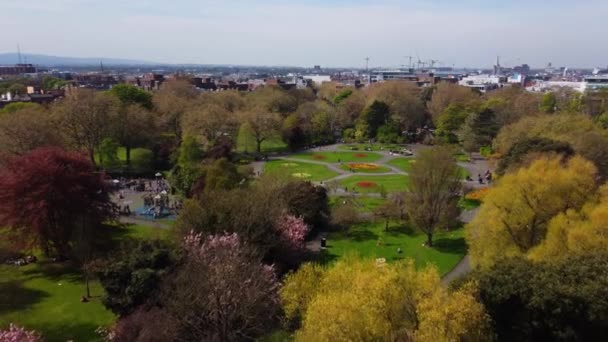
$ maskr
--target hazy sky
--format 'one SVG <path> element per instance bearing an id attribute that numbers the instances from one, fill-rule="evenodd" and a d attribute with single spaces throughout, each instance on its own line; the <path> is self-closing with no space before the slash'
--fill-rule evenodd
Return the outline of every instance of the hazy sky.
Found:
<path id="1" fill-rule="evenodd" d="M 24 52 L 79 57 L 113 57 L 175 63 L 274 65 L 365 66 L 365 56 L 370 56 L 370 66 L 396 66 L 409 63 L 407 55 L 439 60 L 446 66 L 490 66 L 499 54 L 505 66 L 526 63 L 536 66 L 543 66 L 550 61 L 559 66 L 608 66 L 608 0 L 299 0 L 0 0 L 0 52 L 14 52 L 19 42 Z"/>

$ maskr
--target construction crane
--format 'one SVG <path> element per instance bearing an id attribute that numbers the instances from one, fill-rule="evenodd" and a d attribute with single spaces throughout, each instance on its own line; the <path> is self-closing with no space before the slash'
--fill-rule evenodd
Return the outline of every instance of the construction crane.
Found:
<path id="1" fill-rule="evenodd" d="M 435 64 L 441 63 L 441 61 L 432 59 L 430 59 L 428 64 L 430 68 L 432 68 L 436 65 Z"/>
<path id="2" fill-rule="evenodd" d="M 368 72 L 369 68 L 369 62 L 370 58 L 368 57 L 367 56 L 364 60 L 366 61 L 366 72 Z"/>
<path id="3" fill-rule="evenodd" d="M 403 57 L 409 59 L 409 64 L 408 64 L 410 69 L 414 68 L 413 67 L 412 61 L 414 57 L 412 56 L 405 56 Z"/>

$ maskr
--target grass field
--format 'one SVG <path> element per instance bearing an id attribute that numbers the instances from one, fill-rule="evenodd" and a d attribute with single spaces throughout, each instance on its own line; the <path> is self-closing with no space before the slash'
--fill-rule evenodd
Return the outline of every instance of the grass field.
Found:
<path id="1" fill-rule="evenodd" d="M 340 144 L 339 149 L 345 150 L 349 150 L 358 149 L 355 151 L 366 151 L 366 149 L 370 149 L 373 151 L 384 151 L 401 149 L 405 147 L 405 145 L 387 144 L 372 144 L 374 145 L 366 144 L 347 144 L 345 145 L 341 145 Z"/>
<path id="2" fill-rule="evenodd" d="M 397 168 L 402 171 L 406 172 L 410 172 L 412 164 L 415 162 L 415 159 L 411 158 L 397 157 L 386 163 Z"/>
<path id="3" fill-rule="evenodd" d="M 319 162 L 333 163 L 344 162 L 374 162 L 382 158 L 382 156 L 378 154 L 364 151 L 360 152 L 345 152 L 335 151 L 333 152 L 309 152 L 291 155 L 290 158 L 318 161 Z"/>
<path id="4" fill-rule="evenodd" d="M 363 176 L 365 175 L 356 175 L 344 179 L 340 181 L 341 187 L 347 187 L 349 191 L 355 190 L 362 193 L 379 193 L 381 186 L 388 192 L 404 191 L 407 189 L 408 181 L 408 177 L 401 175 L 375 176 L 371 175 Z"/>
<path id="5" fill-rule="evenodd" d="M 53 263 L 41 257 L 39 262 L 24 266 L 0 265 L 0 329 L 13 323 L 37 330 L 42 333 L 46 341 L 101 341 L 95 330 L 100 326 L 107 326 L 115 320 L 115 315 L 104 307 L 101 302 L 104 292 L 99 283 L 95 281 L 91 281 L 91 293 L 93 297 L 88 303 L 81 303 L 80 299 L 85 293 L 84 280 L 79 270 L 67 264 Z M 141 225 L 134 225 L 116 226 L 110 225 L 106 227 L 111 230 L 112 243 L 118 245 L 118 242 L 130 239 L 170 239 L 170 230 Z M 6 248 L 0 241 L 0 249 Z M 0 235 L 4 232 L 0 229 Z"/>
<path id="6" fill-rule="evenodd" d="M 323 165 L 314 164 L 303 162 L 298 162 L 282 160 L 273 160 L 266 163 L 264 171 L 270 174 L 286 174 L 301 179 L 313 181 L 322 181 L 333 178 L 339 174 L 329 169 Z"/>
<path id="7" fill-rule="evenodd" d="M 409 258 L 413 259 L 418 267 L 423 267 L 428 263 L 436 265 L 441 275 L 449 272 L 462 258 L 466 253 L 466 247 L 463 228 L 453 231 L 436 233 L 434 237 L 434 247 L 430 248 L 423 246 L 427 236 L 402 225 L 392 224 L 386 233 L 384 229 L 384 222 L 375 223 L 371 222 L 357 225 L 353 227 L 347 232 L 330 233 L 327 242 L 328 248 L 323 252 L 322 261 L 327 263 L 336 260 L 349 253 L 355 253 L 365 258 L 385 258 L 388 262 Z M 398 247 L 402 250 L 401 254 L 397 253 Z"/>
<path id="8" fill-rule="evenodd" d="M 20 267 L 0 264 L 0 326 L 5 327 L 10 323 L 15 323 L 41 332 L 47 341 L 91 341 L 100 340 L 95 331 L 97 327 L 110 325 L 116 317 L 102 305 L 101 298 L 104 293 L 98 282 L 91 282 L 91 293 L 94 297 L 89 303 L 80 303 L 80 297 L 85 294 L 85 287 L 82 277 L 76 270 L 64 265 L 41 261 L 40 262 Z"/>
<path id="9" fill-rule="evenodd" d="M 247 127 L 243 126 L 239 130 L 237 138 L 236 147 L 237 152 L 251 152 L 249 153 L 257 152 L 257 145 L 255 140 L 251 134 Z M 262 142 L 261 147 L 262 153 L 282 152 L 287 150 L 287 146 L 282 140 L 280 136 L 274 136 Z"/>
<path id="10" fill-rule="evenodd" d="M 389 168 L 384 166 L 371 163 L 344 163 L 339 167 L 343 170 L 347 171 L 351 171 L 355 173 L 386 173 L 391 171 Z M 362 168 L 357 166 L 357 164 L 363 164 L 373 166 L 375 166 L 375 168 Z"/>
<path id="11" fill-rule="evenodd" d="M 378 207 L 386 201 L 385 199 L 377 197 L 368 197 L 362 196 L 352 197 L 348 197 L 330 196 L 330 207 L 334 207 L 343 201 L 346 201 L 352 203 L 358 211 L 363 212 L 370 212 L 374 210 L 374 209 Z"/>

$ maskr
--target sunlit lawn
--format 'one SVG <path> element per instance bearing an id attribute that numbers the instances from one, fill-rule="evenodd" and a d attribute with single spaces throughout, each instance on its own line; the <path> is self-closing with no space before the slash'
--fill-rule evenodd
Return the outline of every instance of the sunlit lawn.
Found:
<path id="1" fill-rule="evenodd" d="M 383 157 L 381 155 L 376 153 L 363 151 L 347 152 L 335 151 L 330 152 L 310 152 L 295 154 L 290 156 L 290 158 L 318 161 L 319 162 L 333 163 L 344 162 L 344 163 L 351 162 L 375 162 Z"/>
<path id="2" fill-rule="evenodd" d="M 101 298 L 104 293 L 99 283 L 92 281 L 91 286 L 91 293 L 94 297 L 90 302 L 84 303 L 80 302 L 81 296 L 85 294 L 85 288 L 82 276 L 77 271 L 67 266 L 46 261 L 39 262 L 25 266 L 0 265 L 0 327 L 6 327 L 10 323 L 15 323 L 41 332 L 47 341 L 92 341 L 99 340 L 99 336 L 95 333 L 95 329 L 100 326 L 106 326 L 114 322 L 115 316 L 102 305 Z"/>
<path id="3" fill-rule="evenodd" d="M 388 192 L 406 191 L 409 180 L 407 176 L 401 175 L 391 175 L 377 176 L 371 175 L 355 175 L 341 180 L 340 183 L 342 187 L 347 187 L 349 192 L 354 190 L 363 193 L 379 193 L 382 187 Z"/>
<path id="4" fill-rule="evenodd" d="M 351 150 L 356 149 L 356 151 L 365 151 L 366 149 L 370 149 L 373 151 L 383 151 L 396 150 L 401 149 L 405 147 L 405 145 L 388 144 L 372 144 L 374 145 L 366 144 L 347 144 L 343 145 L 339 145 L 339 149 L 346 150 Z"/>
<path id="5" fill-rule="evenodd" d="M 389 262 L 409 258 L 413 259 L 418 267 L 423 267 L 428 263 L 436 265 L 441 275 L 449 272 L 463 257 L 466 253 L 466 247 L 463 228 L 447 232 L 437 232 L 434 237 L 434 247 L 430 248 L 422 245 L 426 240 L 426 235 L 400 224 L 391 223 L 388 233 L 384 229 L 384 222 L 370 222 L 357 225 L 353 227 L 347 232 L 336 232 L 328 234 L 327 249 L 323 251 L 322 262 L 332 262 L 348 254 L 356 254 L 365 258 L 384 258 Z M 398 247 L 403 251 L 400 255 L 397 251 Z"/>
<path id="6" fill-rule="evenodd" d="M 330 196 L 330 206 L 335 206 L 344 202 L 351 203 L 358 211 L 363 212 L 370 212 L 381 205 L 388 200 L 378 197 L 368 197 L 362 196 L 350 197 Z"/>
<path id="7" fill-rule="evenodd" d="M 115 319 L 114 314 L 104 308 L 101 299 L 105 292 L 97 281 L 91 281 L 91 293 L 93 297 L 87 304 L 79 301 L 85 293 L 84 281 L 80 271 L 67 263 L 54 263 L 41 257 L 38 262 L 24 266 L 0 265 L 0 329 L 14 323 L 41 332 L 47 341 L 100 341 L 100 336 L 94 331 L 100 326 L 109 326 Z M 128 239 L 170 239 L 170 230 L 143 225 L 130 225 L 116 226 L 106 226 L 112 239 L 110 243 L 117 244 Z M 0 237 L 6 236 L 6 231 L 0 229 Z M 8 247 L 0 241 L 0 249 L 7 249 Z"/>
<path id="8" fill-rule="evenodd" d="M 386 163 L 397 168 L 402 171 L 406 172 L 410 172 L 412 164 L 416 161 L 412 158 L 399 157 L 397 157 Z"/>
<path id="9" fill-rule="evenodd" d="M 252 153 L 257 152 L 257 145 L 255 140 L 251 134 L 245 129 L 240 129 L 237 139 L 236 150 L 239 152 L 247 152 Z M 261 147 L 262 153 L 281 152 L 287 150 L 287 146 L 282 140 L 280 136 L 274 136 L 262 142 Z"/>
<path id="10" fill-rule="evenodd" d="M 314 164 L 303 162 L 298 162 L 283 160 L 273 160 L 266 163 L 264 171 L 269 174 L 285 175 L 289 175 L 300 179 L 314 181 L 322 181 L 330 179 L 337 176 L 339 174 L 322 165 Z"/>

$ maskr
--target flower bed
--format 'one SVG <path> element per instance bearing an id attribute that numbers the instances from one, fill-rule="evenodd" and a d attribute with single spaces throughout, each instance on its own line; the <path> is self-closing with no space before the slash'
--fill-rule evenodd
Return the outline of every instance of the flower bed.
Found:
<path id="1" fill-rule="evenodd" d="M 378 170 L 379 168 L 380 167 L 376 164 L 366 163 L 349 163 L 347 164 L 350 169 L 361 170 Z"/>
<path id="2" fill-rule="evenodd" d="M 490 190 L 490 188 L 482 188 L 475 191 L 473 191 L 465 195 L 465 199 L 470 200 L 478 201 L 482 201 L 486 197 Z"/>
<path id="3" fill-rule="evenodd" d="M 356 186 L 363 188 L 371 188 L 379 186 L 377 184 L 377 183 L 369 181 L 362 181 L 355 184 L 358 185 Z"/>
<path id="4" fill-rule="evenodd" d="M 312 176 L 312 175 L 308 173 L 293 173 L 292 176 L 294 177 L 304 179 L 313 177 Z"/>
<path id="5" fill-rule="evenodd" d="M 359 158 L 364 158 L 368 157 L 368 155 L 364 153 L 358 153 L 354 154 L 354 157 Z"/>
<path id="6" fill-rule="evenodd" d="M 317 155 L 313 155 L 313 159 L 319 160 L 323 160 L 328 158 L 324 155 L 315 154 Z"/>

